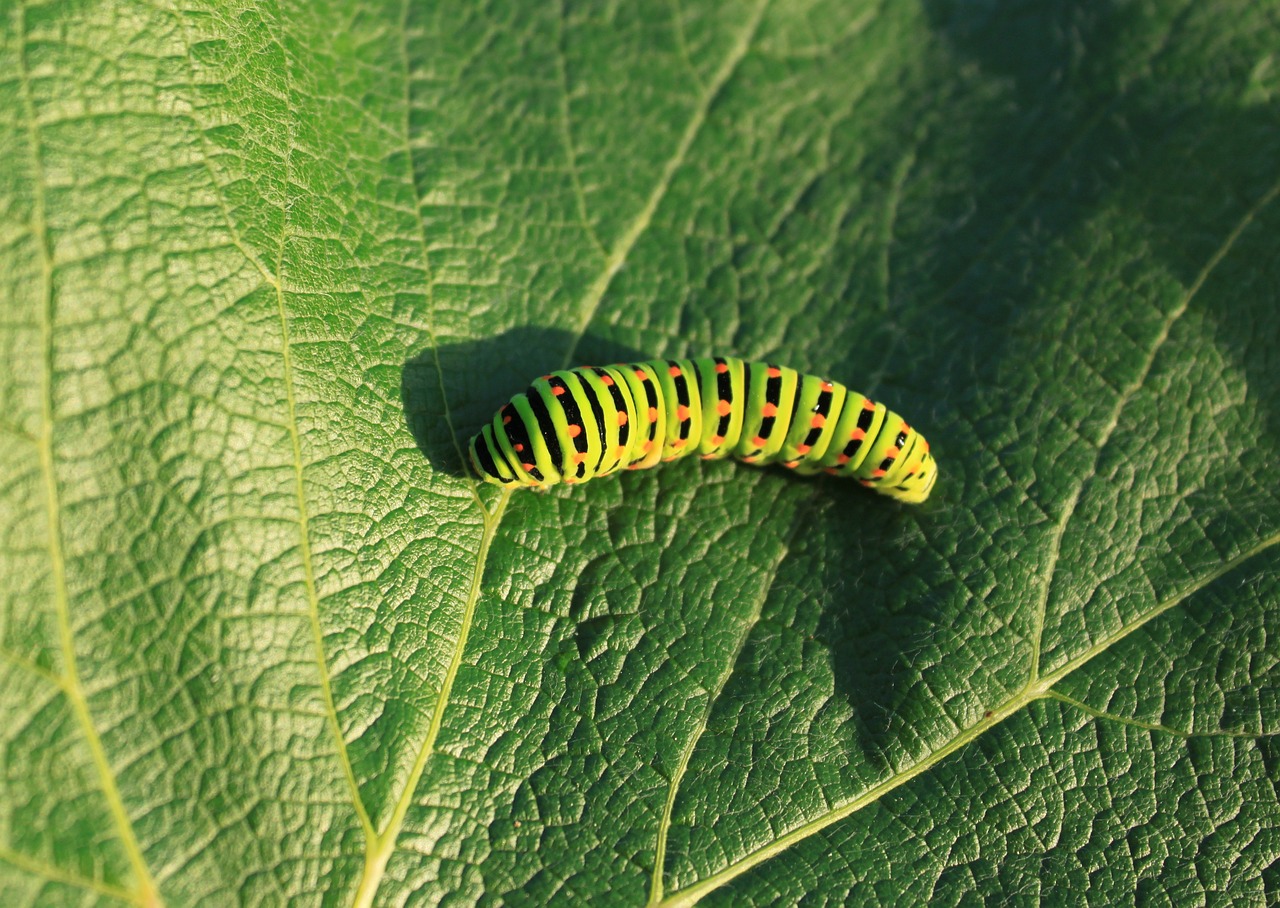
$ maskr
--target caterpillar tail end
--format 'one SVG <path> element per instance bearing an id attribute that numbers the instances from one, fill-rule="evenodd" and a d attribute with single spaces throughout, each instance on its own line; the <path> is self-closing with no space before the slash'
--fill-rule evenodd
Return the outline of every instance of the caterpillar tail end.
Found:
<path id="1" fill-rule="evenodd" d="M 917 504 L 924 502 L 928 497 L 937 478 L 936 465 L 923 481 L 910 485 L 905 488 L 899 487 L 880 490 L 903 503 Z"/>
<path id="2" fill-rule="evenodd" d="M 936 460 L 926 454 L 917 471 L 905 477 L 899 482 L 890 486 L 877 486 L 875 490 L 904 503 L 917 504 L 924 502 L 928 497 L 938 477 L 938 470 Z"/>
<path id="3" fill-rule="evenodd" d="M 877 467 L 862 480 L 863 484 L 882 494 L 904 503 L 919 504 L 926 500 L 937 480 L 938 472 L 937 461 L 931 456 L 929 443 L 916 431 L 891 412 L 885 424 L 895 427 L 877 436 L 864 469 L 869 465 Z"/>

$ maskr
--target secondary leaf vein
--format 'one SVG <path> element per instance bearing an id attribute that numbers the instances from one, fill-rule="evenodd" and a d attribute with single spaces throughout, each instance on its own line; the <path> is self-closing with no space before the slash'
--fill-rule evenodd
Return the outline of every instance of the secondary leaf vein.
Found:
<path id="1" fill-rule="evenodd" d="M 557 53 L 557 72 L 560 99 L 559 108 L 560 129 L 579 217 L 583 231 L 599 253 L 607 257 L 606 251 L 589 219 L 584 191 L 582 187 L 575 146 L 573 139 L 567 66 L 567 50 L 565 44 L 565 26 L 567 11 L 563 0 L 561 0 L 557 17 L 558 30 Z"/>
<path id="2" fill-rule="evenodd" d="M 978 722 L 962 732 L 906 771 L 892 776 L 850 801 L 802 825 L 764 846 L 743 856 L 715 874 L 664 899 L 662 906 L 686 906 L 694 904 L 710 892 L 726 884 L 772 857 L 869 805 L 920 775 L 983 734 L 1032 703 L 1050 697 L 1052 686 L 1142 626 L 1185 600 L 1217 579 L 1237 569 L 1280 543 L 1278 532 L 1175 594 L 1148 613 L 1033 685 L 1024 688 L 991 710 Z"/>
<path id="3" fill-rule="evenodd" d="M 70 611 L 70 601 L 63 544 L 62 510 L 55 466 L 53 433 L 55 424 L 53 393 L 55 361 L 55 299 L 53 289 L 54 254 L 46 217 L 45 180 L 41 142 L 27 57 L 25 3 L 19 3 L 16 11 L 19 52 L 19 90 L 27 124 L 32 181 L 32 229 L 40 254 L 40 292 L 43 299 L 41 325 L 43 360 L 41 375 L 42 416 L 38 442 L 46 505 L 54 603 L 63 665 L 63 688 L 87 744 L 119 838 L 138 883 L 137 901 L 149 905 L 161 905 L 159 894 L 145 860 L 117 784 L 115 774 L 95 726 L 79 676 Z"/>
<path id="4" fill-rule="evenodd" d="M 615 244 L 605 262 L 605 267 L 587 289 L 579 302 L 580 318 L 569 347 L 568 359 L 573 355 L 612 281 L 627 259 L 631 251 L 649 226 L 676 173 L 680 168 L 706 121 L 710 109 L 747 54 L 769 4 L 769 0 L 759 0 L 724 60 L 695 107 L 691 117 L 673 153 L 668 159 L 644 205 Z"/>
<path id="5" fill-rule="evenodd" d="M 37 878 L 83 889 L 130 904 L 137 905 L 141 908 L 149 908 L 152 903 L 148 903 L 143 895 L 126 890 L 98 880 L 70 873 L 54 865 L 36 859 L 16 851 L 0 846 L 0 860 Z"/>
<path id="6" fill-rule="evenodd" d="M 357 908 L 369 908 L 373 903 L 415 791 L 428 762 L 435 749 L 435 745 L 451 695 L 451 690 L 460 667 L 480 594 L 484 569 L 490 548 L 511 493 L 504 489 L 494 512 L 485 516 L 485 526 L 460 626 L 444 681 L 437 697 L 429 728 L 385 830 L 370 840 L 363 874 L 353 904 Z"/>
<path id="7" fill-rule="evenodd" d="M 480 507 L 484 518 L 484 529 L 461 626 L 452 653 L 445 681 L 436 702 L 431 724 L 386 829 L 369 840 L 364 871 L 353 904 L 357 908 L 367 908 L 373 903 L 413 795 L 434 748 L 469 634 L 475 607 L 479 599 L 485 562 L 512 492 L 503 489 L 492 512 Z M 604 262 L 604 267 L 580 300 L 580 322 L 567 349 L 564 364 L 569 366 L 574 352 L 611 282 L 646 229 L 707 118 L 710 108 L 748 51 L 770 0 L 760 0 L 695 109 L 674 152 L 667 161 L 645 204 L 618 240 Z M 437 358 L 436 367 L 443 383 L 443 375 Z"/>
<path id="8" fill-rule="evenodd" d="M 1085 142 L 1112 114 L 1128 96 L 1135 80 L 1129 80 L 1120 85 L 1112 98 L 1104 104 L 1100 104 L 1063 146 L 1052 162 L 1042 172 L 990 239 L 940 295 L 940 299 L 948 298 L 966 278 L 988 263 L 995 251 L 1004 245 L 1004 241 L 1032 204 L 1045 190 L 1053 173 L 1080 148 L 1085 146 Z M 1165 32 L 1158 47 L 1154 49 L 1145 62 L 1143 70 L 1149 72 L 1153 64 L 1173 43 L 1172 38 L 1178 26 L 1176 20 Z M 1196 4 L 1191 3 L 1184 9 L 1183 15 Z"/>
<path id="9" fill-rule="evenodd" d="M 1167 314 L 1140 368 L 1132 380 L 1121 391 L 1095 446 L 1093 462 L 1064 504 L 1051 538 L 1049 556 L 1040 581 L 1040 596 L 1034 611 L 1027 684 L 1035 684 L 1039 678 L 1043 637 L 1051 589 L 1066 530 L 1085 488 L 1096 475 L 1101 456 L 1119 423 L 1124 410 L 1145 383 L 1160 351 L 1168 339 L 1174 325 L 1184 315 L 1210 275 L 1224 259 L 1242 234 L 1262 210 L 1272 203 L 1280 192 L 1279 180 L 1250 207 L 1210 257 L 1182 298 Z"/>
<path id="10" fill-rule="evenodd" d="M 709 691 L 699 722 L 688 737 L 682 750 L 674 774 L 669 782 L 667 795 L 658 826 L 651 883 L 649 905 L 656 905 L 662 901 L 664 888 L 663 874 L 668 840 L 676 797 L 694 751 L 707 727 L 712 712 L 732 674 L 751 634 L 759 621 L 778 571 L 803 523 L 802 519 L 796 519 L 792 524 L 777 558 L 770 567 L 770 582 L 762 587 L 741 629 L 735 647 L 713 689 Z"/>
<path id="11" fill-rule="evenodd" d="M 406 0 L 402 7 L 400 27 L 400 50 L 404 68 L 403 117 L 402 127 L 408 186 L 413 196 L 413 214 L 417 227 L 417 237 L 423 261 L 423 267 L 427 274 L 428 304 L 431 316 L 422 327 L 427 333 L 442 406 L 442 413 L 460 464 L 465 468 L 467 459 L 453 421 L 452 411 L 445 385 L 444 371 L 439 358 L 439 345 L 435 331 L 435 297 L 429 246 L 422 217 L 423 195 L 419 190 L 414 163 L 410 121 L 412 108 L 411 85 L 411 68 L 408 44 L 410 1 Z M 483 513 L 484 507 L 474 483 L 468 483 L 468 489 Z"/>
<path id="12" fill-rule="evenodd" d="M 295 498 L 299 515 L 298 530 L 308 617 L 326 715 L 335 744 L 338 758 L 349 789 L 353 808 L 368 843 L 377 835 L 363 801 L 337 713 L 324 644 L 313 558 L 309 536 L 309 515 L 305 490 L 302 450 L 298 425 L 296 396 L 289 324 L 284 295 L 284 258 L 288 235 L 289 207 L 287 197 L 282 201 L 282 220 L 273 282 L 280 328 L 283 378 L 286 400 L 287 430 L 290 438 Z M 287 194 L 291 179 L 291 166 L 296 115 L 288 101 L 293 90 L 288 51 L 282 40 L 279 45 L 284 56 L 285 85 L 282 93 L 286 103 L 286 142 L 283 151 L 283 191 Z"/>
<path id="13" fill-rule="evenodd" d="M 1137 728 L 1148 731 L 1160 732 L 1184 739 L 1207 737 L 1229 737 L 1253 739 L 1271 736 L 1267 733 L 1257 732 L 1222 730 L 1207 732 L 1190 731 L 1158 723 L 1151 723 L 1128 717 L 1117 715 L 1091 706 L 1084 702 L 1051 689 L 1046 695 L 1046 699 L 1052 699 L 1079 710 L 1097 719 Z"/>

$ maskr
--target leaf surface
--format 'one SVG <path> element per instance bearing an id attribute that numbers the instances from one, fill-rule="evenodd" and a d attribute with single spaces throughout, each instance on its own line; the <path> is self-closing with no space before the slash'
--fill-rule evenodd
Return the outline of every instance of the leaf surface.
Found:
<path id="1" fill-rule="evenodd" d="M 0 6 L 0 394 L 0 572 L 0 902 L 7 904 L 727 904 L 1015 901 L 1274 902 L 1280 887 L 1279 625 L 1280 299 L 1280 88 L 1275 4 L 739 2 L 560 8 L 553 5 L 153 4 L 16 0 Z M 930 438 L 943 474 L 928 504 L 904 508 L 847 484 L 693 460 L 539 496 L 477 487 L 459 450 L 504 398 L 563 364 L 711 352 L 766 358 L 843 380 L 901 411 Z"/>

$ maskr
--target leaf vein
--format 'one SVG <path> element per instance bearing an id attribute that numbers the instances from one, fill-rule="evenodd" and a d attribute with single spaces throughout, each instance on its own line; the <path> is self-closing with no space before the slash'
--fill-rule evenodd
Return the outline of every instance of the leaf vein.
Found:
<path id="1" fill-rule="evenodd" d="M 400 52 L 404 67 L 404 77 L 402 138 L 405 150 L 407 183 L 413 198 L 413 216 L 424 269 L 428 273 L 427 294 L 430 317 L 422 327 L 427 334 L 445 421 L 461 466 L 465 469 L 467 459 L 453 421 L 452 411 L 445 385 L 444 373 L 439 356 L 439 346 L 435 330 L 436 300 L 429 247 L 422 216 L 423 194 L 419 188 L 415 170 L 410 118 L 412 108 L 411 85 L 411 68 L 408 43 L 410 2 L 406 0 L 402 7 L 400 27 Z M 483 513 L 485 509 L 478 492 L 478 482 L 470 482 L 467 489 Z"/>
<path id="2" fill-rule="evenodd" d="M 1225 737 L 1252 739 L 1273 736 L 1269 733 L 1259 732 L 1220 730 L 1209 732 L 1195 732 L 1158 723 L 1151 723 L 1128 717 L 1117 715 L 1095 707 L 1055 690 L 1051 690 L 1045 695 L 1046 699 L 1052 699 L 1085 713 L 1097 719 L 1154 732 L 1160 732 L 1184 739 L 1211 737 Z"/>
<path id="3" fill-rule="evenodd" d="M 759 0 L 723 62 L 696 105 L 676 148 L 666 162 L 644 205 L 616 242 L 605 262 L 605 267 L 585 291 L 578 304 L 581 313 L 568 348 L 567 361 L 571 361 L 575 350 L 585 333 L 613 279 L 625 263 L 631 251 L 650 225 L 653 217 L 669 189 L 676 172 L 680 169 L 707 119 L 709 111 L 749 51 L 770 0 Z"/>
<path id="4" fill-rule="evenodd" d="M 207 174 L 222 217 L 228 231 L 232 244 L 257 271 L 269 282 L 274 279 L 270 271 L 254 252 L 245 244 L 236 227 L 222 186 L 217 179 L 213 167 L 209 141 L 204 131 L 193 115 L 191 119 L 200 149 L 200 164 Z M 192 40 L 188 33 L 187 18 L 180 9 L 174 11 L 174 16 L 177 21 L 178 30 L 186 51 L 186 57 L 193 84 L 197 82 Z"/>
<path id="5" fill-rule="evenodd" d="M 46 681 L 61 691 L 66 692 L 66 685 L 63 677 L 5 646 L 0 645 L 0 659 L 29 674 Z"/>
<path id="6" fill-rule="evenodd" d="M 803 840 L 871 804 L 920 775 L 983 734 L 1032 703 L 1050 697 L 1053 685 L 1150 621 L 1174 607 L 1218 579 L 1280 544 L 1280 533 L 1277 533 L 1186 587 L 1148 613 L 1033 685 L 1029 685 L 989 711 L 980 721 L 962 732 L 910 768 L 889 778 L 846 803 L 802 825 L 730 864 L 720 871 L 665 899 L 662 906 L 685 906 L 694 904 L 707 894 Z"/>
<path id="7" fill-rule="evenodd" d="M 670 830 L 676 797 L 694 751 L 707 727 L 712 712 L 732 674 L 752 632 L 760 621 L 765 604 L 777 578 L 779 567 L 788 554 L 796 536 L 805 522 L 796 518 L 785 538 L 780 553 L 770 568 L 770 582 L 762 586 L 743 625 L 734 650 L 726 661 L 725 668 L 712 690 L 706 692 L 707 696 L 699 722 L 685 742 L 669 785 L 657 832 L 649 904 L 656 905 L 662 902 L 664 888 L 663 875 L 668 837 Z"/>
<path id="8" fill-rule="evenodd" d="M 575 197 L 578 216 L 584 232 L 601 255 L 607 257 L 607 253 L 589 219 L 584 191 L 582 187 L 576 152 L 572 134 L 572 125 L 567 68 L 567 52 L 565 44 L 565 22 L 567 15 L 565 3 L 561 0 L 557 17 L 558 33 L 556 62 L 560 101 L 559 106 L 559 122 L 562 140 Z"/>
<path id="9" fill-rule="evenodd" d="M 373 903 L 415 791 L 434 749 L 451 693 L 451 689 L 459 671 L 481 590 L 481 584 L 489 550 L 511 494 L 510 490 L 503 490 L 493 514 L 486 514 L 483 534 L 460 627 L 451 653 L 449 665 L 432 713 L 431 723 L 385 830 L 369 840 L 365 867 L 353 903 L 356 908 L 369 908 Z"/>
<path id="10" fill-rule="evenodd" d="M 1033 616 L 1027 684 L 1032 685 L 1039 681 L 1044 632 L 1052 584 L 1067 528 L 1085 488 L 1096 477 L 1101 456 L 1119 423 L 1124 410 L 1147 380 L 1159 353 L 1168 339 L 1175 324 L 1186 312 L 1211 274 L 1225 258 L 1243 233 L 1256 217 L 1280 195 L 1280 181 L 1276 181 L 1244 214 L 1207 261 L 1180 301 L 1169 311 L 1137 374 L 1121 391 L 1095 446 L 1093 462 L 1064 504 L 1051 537 L 1048 560 L 1039 582 L 1040 594 Z"/>
<path id="11" fill-rule="evenodd" d="M 91 891 L 126 903 L 148 908 L 151 903 L 146 902 L 144 896 L 104 882 L 66 871 L 56 866 L 0 845 L 0 860 L 22 871 L 45 880 Z"/>
<path id="12" fill-rule="evenodd" d="M 968 276 L 987 263 L 1034 201 L 1039 197 L 1048 185 L 1050 176 L 1075 153 L 1128 95 L 1133 82 L 1126 82 L 1119 86 L 1113 97 L 1107 102 L 1098 106 L 1080 129 L 1076 131 L 1054 159 L 1043 171 L 985 246 L 973 257 L 961 273 L 946 288 L 940 295 L 939 299 L 947 299 Z M 1145 63 L 1145 69 L 1149 70 L 1151 66 L 1171 45 L 1177 26 L 1176 21 L 1166 31 L 1160 43 L 1149 56 Z M 1184 9 L 1183 15 L 1196 4 L 1190 2 Z"/>
<path id="13" fill-rule="evenodd" d="M 284 296 L 284 261 L 289 225 L 289 206 L 287 195 L 291 180 L 292 155 L 297 115 L 290 102 L 293 89 L 289 53 L 284 42 L 278 42 L 284 58 L 285 85 L 282 96 L 286 106 L 287 139 L 283 153 L 283 191 L 287 194 L 282 203 L 282 218 L 279 244 L 277 249 L 273 285 L 280 328 L 282 365 L 286 410 L 286 425 L 290 441 L 294 491 L 298 512 L 299 552 L 302 563 L 308 619 L 328 725 L 335 742 L 336 753 L 349 790 L 353 808 L 368 843 L 376 834 L 370 817 L 362 798 L 337 712 L 327 660 L 319 611 L 319 601 L 309 531 L 309 511 L 306 499 L 301 442 L 297 414 L 297 403 L 288 316 Z"/>
<path id="14" fill-rule="evenodd" d="M 70 597 L 63 544 L 62 509 L 54 461 L 54 410 L 53 391 L 55 360 L 54 324 L 55 320 L 55 296 L 53 287 L 54 253 L 46 216 L 45 178 L 40 130 L 36 116 L 27 52 L 26 3 L 19 3 L 16 8 L 19 68 L 18 81 L 22 107 L 28 126 L 28 141 L 32 178 L 32 229 L 40 253 L 42 309 L 41 326 L 43 354 L 41 376 L 41 420 L 38 441 L 46 505 L 54 602 L 63 666 L 63 688 L 87 744 L 120 841 L 138 882 L 137 902 L 160 906 L 160 896 L 144 857 L 115 779 L 115 774 L 96 729 L 79 676 L 70 613 Z"/>

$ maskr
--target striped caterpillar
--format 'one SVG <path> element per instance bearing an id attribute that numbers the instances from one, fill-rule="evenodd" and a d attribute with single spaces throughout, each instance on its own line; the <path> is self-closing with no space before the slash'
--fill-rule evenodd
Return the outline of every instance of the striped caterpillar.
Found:
<path id="1" fill-rule="evenodd" d="M 479 477 L 495 485 L 544 488 L 557 483 L 578 483 L 626 469 L 642 469 L 696 453 L 705 459 L 733 458 L 754 465 L 780 464 L 806 476 L 821 472 L 858 479 L 865 486 L 904 502 L 924 502 L 938 475 L 927 441 L 895 413 L 838 383 L 764 362 L 718 357 L 579 367 L 543 376 L 508 402 L 470 442 L 470 460 Z"/>

